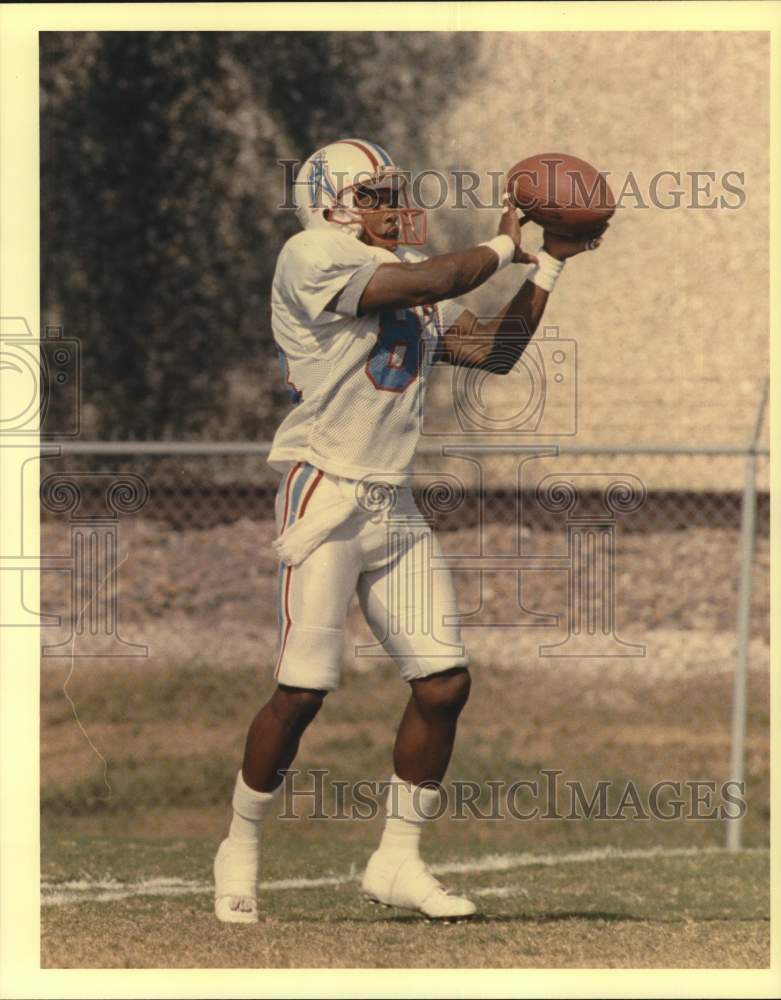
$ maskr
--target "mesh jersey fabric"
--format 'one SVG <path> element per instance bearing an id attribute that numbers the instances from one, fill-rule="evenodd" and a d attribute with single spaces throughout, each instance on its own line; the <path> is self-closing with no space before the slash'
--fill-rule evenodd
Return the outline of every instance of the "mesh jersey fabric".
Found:
<path id="1" fill-rule="evenodd" d="M 282 473 L 301 460 L 333 475 L 354 479 L 389 477 L 403 485 L 412 471 L 428 375 L 440 337 L 465 309 L 454 299 L 431 306 L 383 310 L 357 317 L 356 312 L 361 293 L 380 264 L 425 261 L 425 254 L 402 246 L 395 252 L 367 245 L 334 227 L 334 231 L 306 230 L 288 239 L 279 256 L 272 286 L 272 329 L 287 387 L 295 404 L 276 431 L 268 462 Z"/>

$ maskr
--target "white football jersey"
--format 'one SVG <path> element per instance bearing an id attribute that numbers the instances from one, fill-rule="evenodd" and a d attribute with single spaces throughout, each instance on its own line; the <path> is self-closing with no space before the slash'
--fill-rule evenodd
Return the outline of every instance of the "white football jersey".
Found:
<path id="1" fill-rule="evenodd" d="M 334 227 L 333 231 L 313 229 L 300 232 L 287 241 L 279 255 L 272 287 L 272 328 L 285 382 L 295 405 L 276 432 L 268 462 L 275 468 L 284 472 L 295 462 L 306 462 L 330 474 L 351 479 L 392 476 L 394 482 L 405 483 L 412 469 L 427 378 L 438 340 L 465 309 L 455 299 L 424 307 L 382 310 L 357 317 L 358 300 L 375 271 L 382 263 L 413 262 L 427 259 L 418 251 L 402 246 L 395 252 L 367 245 Z"/>

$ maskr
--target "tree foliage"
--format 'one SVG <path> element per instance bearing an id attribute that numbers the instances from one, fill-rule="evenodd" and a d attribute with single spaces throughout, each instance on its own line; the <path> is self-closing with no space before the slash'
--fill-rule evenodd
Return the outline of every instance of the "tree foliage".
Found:
<path id="1" fill-rule="evenodd" d="M 81 340 L 86 429 L 98 437 L 138 439 L 213 436 L 263 437 L 271 433 L 286 399 L 276 366 L 269 323 L 269 292 L 276 254 L 298 225 L 292 212 L 278 208 L 285 198 L 280 158 L 304 158 L 315 148 L 343 135 L 363 135 L 391 148 L 407 166 L 424 167 L 426 124 L 462 86 L 476 41 L 471 35 L 348 33 L 46 33 L 41 36 L 41 254 L 43 323 L 58 323 Z"/>

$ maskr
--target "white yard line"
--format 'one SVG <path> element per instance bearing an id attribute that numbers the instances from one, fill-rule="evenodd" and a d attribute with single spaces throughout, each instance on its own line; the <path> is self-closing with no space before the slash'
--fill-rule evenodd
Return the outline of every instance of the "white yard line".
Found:
<path id="1" fill-rule="evenodd" d="M 472 888 L 468 890 L 469 897 L 497 897 L 504 898 L 516 895 L 529 895 L 527 890 L 523 889 L 518 886 L 491 886 Z"/>
<path id="2" fill-rule="evenodd" d="M 719 847 L 626 849 L 603 847 L 572 852 L 539 854 L 532 852 L 488 856 L 461 861 L 429 865 L 430 869 L 436 875 L 500 872 L 522 867 L 547 866 L 605 861 L 643 860 L 725 854 L 725 849 Z M 167 877 L 159 877 L 130 882 L 121 882 L 109 879 L 85 879 L 57 882 L 43 882 L 41 888 L 43 905 L 63 905 L 82 902 L 108 902 L 140 896 L 172 897 L 193 894 L 212 893 L 213 885 L 207 882 Z M 260 892 L 317 888 L 343 885 L 356 881 L 359 877 L 354 871 L 348 874 L 309 878 L 293 878 L 261 882 Z M 478 895 L 509 895 L 512 890 L 504 887 L 486 887 L 473 892 Z M 742 853 L 768 853 L 766 848 L 749 848 Z"/>

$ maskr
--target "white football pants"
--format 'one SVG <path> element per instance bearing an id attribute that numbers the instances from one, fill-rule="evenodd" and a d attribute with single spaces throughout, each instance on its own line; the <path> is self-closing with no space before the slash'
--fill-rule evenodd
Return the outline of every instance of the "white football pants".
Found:
<path id="1" fill-rule="evenodd" d="M 356 656 L 391 656 L 407 681 L 468 664 L 458 625 L 450 622 L 458 612 L 451 574 L 447 568 L 432 568 L 431 560 L 441 555 L 438 541 L 420 513 L 409 488 L 394 488 L 395 501 L 371 517 L 365 510 L 356 510 L 298 565 L 280 564 L 278 610 L 279 648 L 274 675 L 280 684 L 331 691 L 338 688 L 342 664 L 346 614 L 353 594 L 357 591 L 361 608 L 378 644 L 356 650 Z M 275 509 L 278 532 L 343 497 L 338 478 L 299 462 L 282 479 L 277 494 Z"/>

